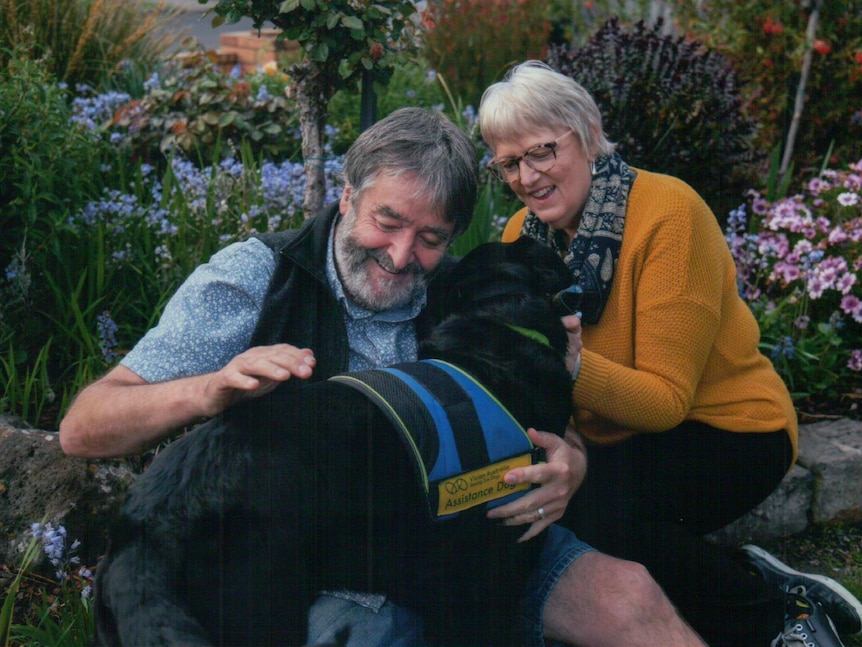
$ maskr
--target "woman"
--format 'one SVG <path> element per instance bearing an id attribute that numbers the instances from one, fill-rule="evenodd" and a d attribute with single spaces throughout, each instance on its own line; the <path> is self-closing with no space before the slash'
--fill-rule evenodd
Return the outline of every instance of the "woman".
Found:
<path id="1" fill-rule="evenodd" d="M 479 127 L 494 156 L 489 167 L 526 205 L 508 221 L 503 241 L 529 236 L 545 242 L 561 254 L 583 292 L 578 323 L 570 327 L 573 376 L 574 430 L 589 442 L 590 467 L 585 483 L 572 500 L 562 522 L 601 551 L 643 563 L 710 645 L 792 644 L 790 634 L 813 633 L 824 641 L 831 625 L 826 613 L 846 631 L 856 631 L 862 605 L 835 581 L 797 574 L 755 546 L 731 555 L 702 538 L 751 510 L 777 487 L 797 456 L 797 421 L 789 393 L 767 358 L 758 351 L 759 331 L 755 319 L 737 292 L 734 264 L 715 217 L 700 197 L 679 179 L 629 167 L 603 134 L 601 116 L 592 97 L 577 83 L 540 62 L 531 60 L 512 69 L 503 81 L 487 88 L 480 104 Z M 804 606 L 785 626 L 785 602 Z M 837 637 L 816 644 L 841 644 Z"/>

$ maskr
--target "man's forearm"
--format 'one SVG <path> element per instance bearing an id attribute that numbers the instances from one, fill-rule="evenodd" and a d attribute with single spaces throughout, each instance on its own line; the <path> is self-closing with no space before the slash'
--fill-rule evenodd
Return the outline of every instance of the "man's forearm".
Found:
<path id="1" fill-rule="evenodd" d="M 63 450 L 70 455 L 89 458 L 105 458 L 138 454 L 152 447 L 175 430 L 206 417 L 200 393 L 208 376 L 196 376 L 152 385 L 142 380 L 137 384 L 116 382 L 107 376 L 83 390 L 73 403 L 60 425 L 60 440 Z"/>

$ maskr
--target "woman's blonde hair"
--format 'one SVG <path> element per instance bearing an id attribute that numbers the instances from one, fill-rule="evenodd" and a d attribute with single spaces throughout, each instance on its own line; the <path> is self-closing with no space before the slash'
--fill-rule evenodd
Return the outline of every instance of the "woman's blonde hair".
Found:
<path id="1" fill-rule="evenodd" d="M 541 129 L 572 129 L 576 134 L 586 155 L 591 159 L 598 155 L 611 155 L 615 145 L 608 140 L 602 128 L 602 118 L 598 107 L 589 92 L 574 80 L 556 71 L 542 61 L 528 60 L 510 69 L 502 81 L 493 84 L 486 89 L 480 102 L 478 123 L 483 139 L 493 150 L 499 142 L 519 136 L 525 132 Z"/>

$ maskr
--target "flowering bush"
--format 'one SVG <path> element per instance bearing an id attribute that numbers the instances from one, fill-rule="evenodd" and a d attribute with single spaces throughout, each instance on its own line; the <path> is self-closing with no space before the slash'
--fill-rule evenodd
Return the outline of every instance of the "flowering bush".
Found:
<path id="1" fill-rule="evenodd" d="M 862 166 L 861 160 L 844 170 L 826 170 L 808 182 L 802 193 L 770 202 L 757 191 L 750 191 L 748 201 L 729 215 L 726 234 L 737 266 L 741 294 L 748 302 L 760 323 L 764 347 L 794 394 L 800 397 L 815 394 L 828 398 L 861 388 L 862 379 L 862 287 L 858 275 L 862 267 Z"/>
<path id="2" fill-rule="evenodd" d="M 132 157 L 146 163 L 159 164 L 163 154 L 177 150 L 206 164 L 226 156 L 221 149 L 237 155 L 241 141 L 249 145 L 256 156 L 265 155 L 269 160 L 280 161 L 297 155 L 300 147 L 297 113 L 285 92 L 290 80 L 271 64 L 254 74 L 241 77 L 238 69 L 227 75 L 216 66 L 213 52 L 194 52 L 182 58 L 167 62 L 161 72 L 153 72 L 144 84 L 145 95 L 137 100 L 122 92 L 111 92 L 77 98 L 74 103 L 75 121 L 103 133 L 113 143 L 128 151 Z"/>
<path id="3" fill-rule="evenodd" d="M 746 110 L 758 123 L 758 150 L 770 151 L 782 143 L 788 127 L 807 44 L 806 32 L 812 9 L 817 6 L 819 18 L 814 41 L 803 115 L 800 121 L 794 152 L 795 167 L 804 179 L 829 150 L 833 154 L 832 164 L 845 164 L 855 159 L 862 130 L 862 114 L 858 98 L 862 89 L 862 2 L 858 0 L 833 0 L 818 3 L 793 0 L 673 0 L 674 14 L 679 28 L 726 56 L 745 83 Z"/>

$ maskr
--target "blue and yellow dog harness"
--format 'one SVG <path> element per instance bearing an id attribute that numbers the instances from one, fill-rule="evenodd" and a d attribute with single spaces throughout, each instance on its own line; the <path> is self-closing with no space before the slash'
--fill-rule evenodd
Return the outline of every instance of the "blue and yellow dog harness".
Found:
<path id="1" fill-rule="evenodd" d="M 477 380 L 459 367 L 440 360 L 423 360 L 380 369 L 374 369 L 337 375 L 329 379 L 350 386 L 362 392 L 385 414 L 398 431 L 407 448 L 427 500 L 431 517 L 436 520 L 445 520 L 478 506 L 490 509 L 522 496 L 531 484 L 508 485 L 502 478 L 510 469 L 532 465 L 544 459 L 543 451 L 532 443 L 525 430 L 505 407 Z"/>

